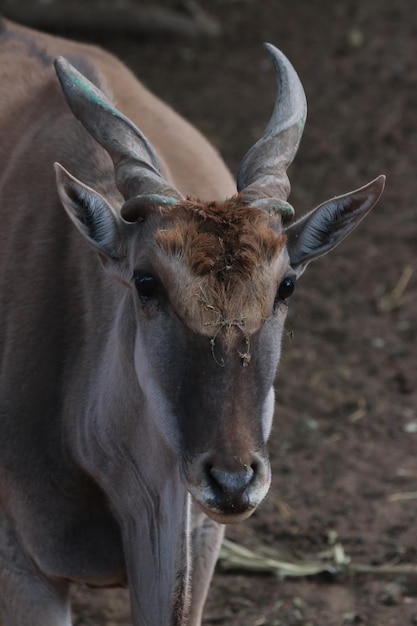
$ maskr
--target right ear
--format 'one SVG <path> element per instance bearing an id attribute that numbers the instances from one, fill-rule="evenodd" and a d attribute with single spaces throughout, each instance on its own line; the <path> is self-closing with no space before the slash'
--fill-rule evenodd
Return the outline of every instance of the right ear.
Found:
<path id="1" fill-rule="evenodd" d="M 373 207 L 379 199 L 383 191 L 386 177 L 382 175 L 361 188 L 341 196 L 336 197 L 324 203 L 287 228 L 284 233 L 288 236 L 287 247 L 291 265 L 298 275 L 301 275 L 310 261 L 323 255 L 337 246 L 359 223 Z"/>
<path id="2" fill-rule="evenodd" d="M 101 254 L 108 258 L 118 259 L 121 253 L 119 232 L 120 228 L 118 219 L 115 212 L 107 201 L 100 194 L 81 182 L 73 176 L 58 163 L 54 163 L 59 197 L 69 217 L 81 233 Z"/>

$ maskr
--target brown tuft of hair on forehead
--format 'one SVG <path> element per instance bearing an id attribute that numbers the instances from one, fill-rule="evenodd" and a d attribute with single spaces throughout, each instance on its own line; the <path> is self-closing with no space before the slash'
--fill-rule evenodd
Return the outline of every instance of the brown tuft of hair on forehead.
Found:
<path id="1" fill-rule="evenodd" d="M 285 244 L 287 237 L 271 228 L 271 217 L 262 209 L 243 205 L 242 197 L 237 195 L 224 202 L 200 202 L 189 199 L 171 207 L 167 213 L 166 228 L 158 230 L 156 234 L 156 242 L 170 256 L 179 257 L 185 261 L 195 276 L 204 276 L 208 274 L 217 282 L 228 282 L 249 276 L 255 267 L 273 260 Z"/>

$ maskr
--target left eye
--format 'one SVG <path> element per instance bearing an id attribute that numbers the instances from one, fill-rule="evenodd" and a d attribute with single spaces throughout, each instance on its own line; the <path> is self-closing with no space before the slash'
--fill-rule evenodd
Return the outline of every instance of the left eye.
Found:
<path id="1" fill-rule="evenodd" d="M 159 290 L 159 284 L 157 279 L 153 275 L 149 274 L 134 274 L 134 281 L 139 297 L 144 300 L 147 300 L 155 296 Z"/>
<path id="2" fill-rule="evenodd" d="M 277 294 L 281 300 L 285 300 L 289 298 L 292 294 L 295 288 L 296 282 L 294 278 L 288 277 L 283 279 L 279 286 Z"/>

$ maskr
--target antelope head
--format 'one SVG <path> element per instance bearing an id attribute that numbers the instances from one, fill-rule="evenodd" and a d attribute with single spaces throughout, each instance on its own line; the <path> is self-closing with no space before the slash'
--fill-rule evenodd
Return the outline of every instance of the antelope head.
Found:
<path id="1" fill-rule="evenodd" d="M 107 151 L 113 161 L 116 184 L 125 201 L 120 207 L 111 206 L 108 200 L 56 164 L 58 192 L 69 217 L 104 260 L 105 269 L 126 283 L 126 295 L 122 304 L 131 340 L 132 361 L 140 392 L 162 436 L 177 454 L 183 483 L 207 515 L 221 522 L 233 522 L 249 516 L 267 493 L 270 482 L 270 470 L 266 445 L 270 432 L 274 406 L 274 380 L 279 360 L 281 338 L 289 300 L 298 279 L 309 262 L 334 248 L 360 221 L 380 198 L 384 184 L 383 175 L 358 190 L 329 200 L 294 223 L 294 210 L 287 201 L 290 187 L 286 172 L 298 149 L 306 117 L 305 94 L 297 74 L 285 56 L 271 45 L 266 45 L 277 74 L 278 93 L 272 117 L 262 137 L 244 157 L 237 179 L 237 195 L 223 202 L 205 202 L 185 197 L 161 176 L 158 158 L 148 140 L 101 92 L 64 59 L 56 59 L 56 70 L 70 109 L 96 141 Z"/>

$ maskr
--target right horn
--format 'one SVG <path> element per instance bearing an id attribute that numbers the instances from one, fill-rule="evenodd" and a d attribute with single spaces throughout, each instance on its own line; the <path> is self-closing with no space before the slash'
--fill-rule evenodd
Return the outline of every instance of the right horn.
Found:
<path id="1" fill-rule="evenodd" d="M 75 117 L 80 121 L 89 133 L 108 153 L 114 163 L 116 185 L 124 198 L 128 201 L 139 196 L 139 201 L 143 195 L 146 203 L 148 194 L 154 199 L 161 196 L 163 201 L 173 202 L 183 199 L 182 195 L 166 181 L 162 178 L 158 158 L 151 144 L 137 127 L 113 105 L 100 89 L 93 84 L 63 57 L 58 57 L 55 61 L 55 68 L 66 100 Z"/>
<path id="2" fill-rule="evenodd" d="M 290 191 L 290 184 L 286 171 L 293 160 L 298 149 L 302 135 L 307 113 L 307 106 L 305 94 L 300 80 L 295 70 L 285 55 L 271 44 L 264 44 L 273 61 L 276 73 L 278 88 L 277 96 L 272 116 L 262 136 L 246 154 L 240 167 L 237 179 L 237 189 L 242 194 L 245 204 L 262 207 L 271 212 L 281 213 L 283 222 L 290 222 L 294 216 L 294 209 L 287 201 Z"/>

